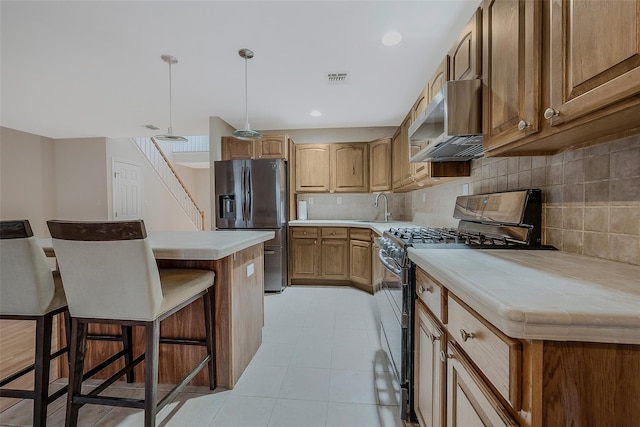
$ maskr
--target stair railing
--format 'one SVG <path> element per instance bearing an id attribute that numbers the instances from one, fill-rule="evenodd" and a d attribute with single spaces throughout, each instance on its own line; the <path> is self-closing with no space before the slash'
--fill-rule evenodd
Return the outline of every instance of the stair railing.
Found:
<path id="1" fill-rule="evenodd" d="M 198 230 L 204 230 L 204 211 L 200 209 L 195 200 L 184 184 L 169 160 L 165 155 L 157 142 L 153 137 L 149 138 L 132 138 L 136 144 L 150 163 L 170 192 L 175 198 L 191 221 Z"/>

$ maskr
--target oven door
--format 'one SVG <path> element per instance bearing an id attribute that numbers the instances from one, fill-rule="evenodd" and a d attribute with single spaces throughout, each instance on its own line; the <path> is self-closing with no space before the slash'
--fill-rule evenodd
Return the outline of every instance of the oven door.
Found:
<path id="1" fill-rule="evenodd" d="M 384 274 L 381 285 L 376 288 L 375 296 L 380 315 L 380 338 L 401 388 L 401 419 L 406 420 L 413 420 L 412 402 L 413 398 L 412 323 L 413 303 L 409 286 L 412 274 L 415 270 L 410 265 L 402 267 L 382 249 L 379 249 L 378 254 L 379 261 L 388 273 Z"/>

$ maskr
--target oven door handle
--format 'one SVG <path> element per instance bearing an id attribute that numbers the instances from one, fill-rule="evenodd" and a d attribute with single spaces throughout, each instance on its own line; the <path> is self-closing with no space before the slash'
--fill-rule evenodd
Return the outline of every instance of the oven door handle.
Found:
<path id="1" fill-rule="evenodd" d="M 378 258 L 384 267 L 390 271 L 398 277 L 402 277 L 402 269 L 396 262 L 392 257 L 388 256 L 384 250 L 380 249 L 378 253 Z"/>

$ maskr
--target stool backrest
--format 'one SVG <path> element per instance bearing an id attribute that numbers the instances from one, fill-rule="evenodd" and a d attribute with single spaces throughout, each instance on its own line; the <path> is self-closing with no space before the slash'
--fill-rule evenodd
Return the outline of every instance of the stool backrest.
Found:
<path id="1" fill-rule="evenodd" d="M 159 311 L 163 298 L 158 269 L 151 249 L 148 243 L 143 220 L 129 221 L 91 222 L 61 221 L 53 220 L 47 222 L 52 237 L 53 245 L 67 299 L 70 314 L 74 317 L 112 319 L 153 320 Z"/>
<path id="2" fill-rule="evenodd" d="M 17 220 L 13 221 L 0 221 L 0 314 L 41 315 L 45 313 L 55 294 L 55 287 L 52 272 L 43 250 L 37 243 L 28 220 Z"/>

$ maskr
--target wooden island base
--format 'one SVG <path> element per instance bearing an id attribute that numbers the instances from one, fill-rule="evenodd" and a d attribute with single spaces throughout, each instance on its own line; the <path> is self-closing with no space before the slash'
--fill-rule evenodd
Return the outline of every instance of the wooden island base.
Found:
<path id="1" fill-rule="evenodd" d="M 216 388 L 232 389 L 261 344 L 264 319 L 264 269 L 263 246 L 262 242 L 219 260 L 175 260 L 157 259 L 159 268 L 189 268 L 213 270 L 216 274 L 214 288 L 214 330 L 216 373 Z M 202 359 L 206 348 L 199 346 L 160 345 L 159 383 L 176 384 Z M 166 338 L 204 338 L 204 325 L 202 301 L 198 300 L 161 323 L 161 337 Z M 88 341 L 85 371 L 121 349 L 119 343 Z M 144 352 L 144 335 L 142 329 L 134 327 L 134 357 Z M 90 325 L 90 332 L 117 333 L 119 328 L 108 325 Z M 191 381 L 190 385 L 208 386 L 207 372 L 205 368 Z M 106 378 L 124 365 L 118 361 L 93 378 Z M 141 363 L 135 369 L 135 382 L 143 382 L 144 368 Z M 62 377 L 68 377 L 67 362 L 60 363 Z"/>

